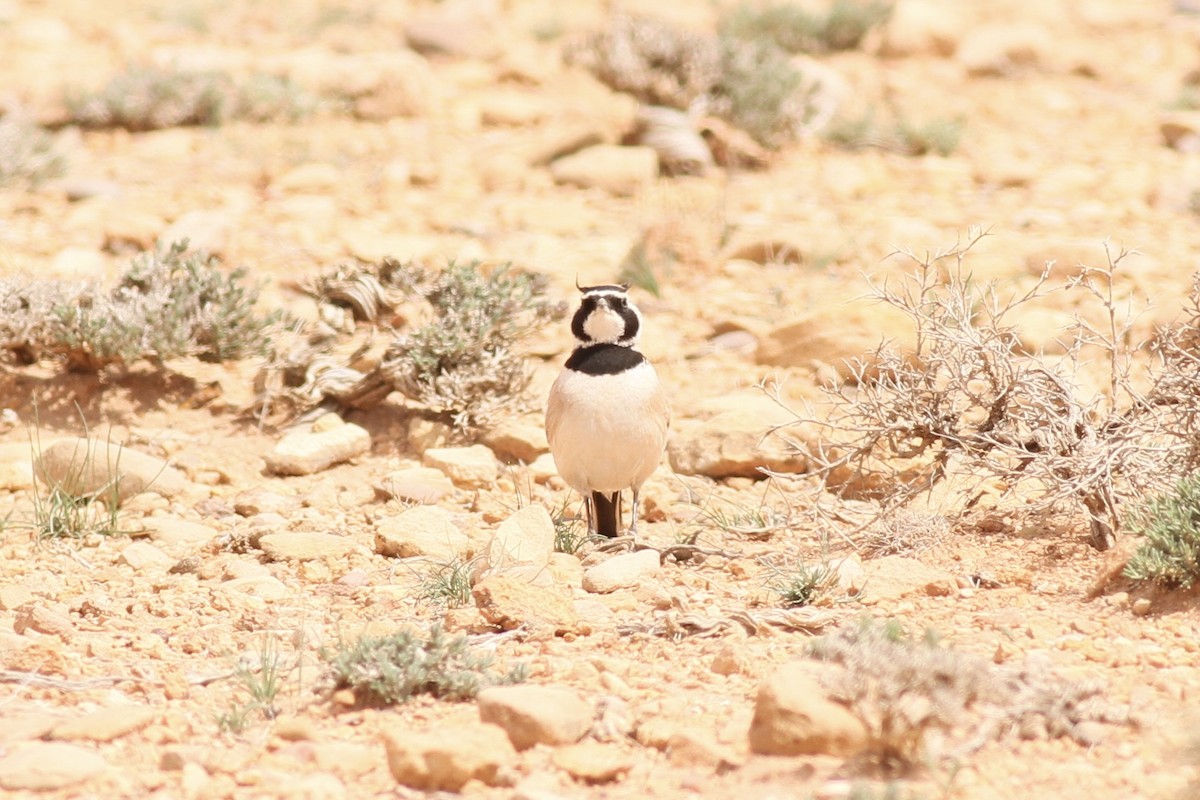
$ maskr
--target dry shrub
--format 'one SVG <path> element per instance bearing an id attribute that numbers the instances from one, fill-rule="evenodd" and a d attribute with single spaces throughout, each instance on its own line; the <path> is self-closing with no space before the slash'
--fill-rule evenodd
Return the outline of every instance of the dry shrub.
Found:
<path id="1" fill-rule="evenodd" d="M 885 763 L 907 766 L 963 757 L 989 742 L 1014 735 L 1025 739 L 1070 738 L 1083 745 L 1093 745 L 1100 734 L 1099 723 L 1129 724 L 1129 708 L 1106 701 L 1101 684 L 1069 680 L 1053 672 L 1044 660 L 1032 654 L 1020 667 L 998 666 L 981 657 L 942 646 L 931 632 L 921 640 L 909 638 L 898 624 L 867 619 L 816 639 L 810 646 L 811 656 L 840 667 L 824 675 L 830 695 L 847 705 L 864 722 L 871 737 L 871 754 Z"/>
<path id="2" fill-rule="evenodd" d="M 1109 548 L 1122 521 L 1122 502 L 1160 491 L 1195 469 L 1200 451 L 1200 356 L 1194 323 L 1200 318 L 1200 288 L 1193 292 L 1185 325 L 1158 333 L 1153 363 L 1134 364 L 1142 348 L 1132 337 L 1135 316 L 1114 286 L 1128 253 L 1109 250 L 1104 267 L 1084 267 L 1062 286 L 1051 286 L 1048 269 L 1030 291 L 1004 299 L 993 284 L 976 282 L 964 264 L 970 249 L 985 233 L 975 231 L 965 245 L 921 259 L 910 255 L 917 269 L 899 281 L 870 285 L 871 296 L 907 314 L 916 332 L 913 351 L 902 353 L 886 342 L 870 359 L 855 362 L 850 381 L 823 387 L 823 408 L 808 407 L 797 413 L 797 423 L 822 426 L 827 436 L 791 444 L 810 460 L 816 512 L 833 521 L 845 497 L 871 501 L 875 512 L 855 530 L 863 530 L 927 493 L 941 493 L 947 516 L 957 523 L 989 505 L 1006 503 L 1005 512 L 1033 519 L 1067 506 L 1086 513 L 1094 546 Z M 1096 326 L 1077 316 L 1062 356 L 1023 352 L 1014 320 L 1017 310 L 1036 305 L 1054 291 L 1078 292 L 1104 323 Z M 1107 376 L 1106 393 L 1089 395 L 1078 388 L 1081 372 L 1096 353 Z"/>

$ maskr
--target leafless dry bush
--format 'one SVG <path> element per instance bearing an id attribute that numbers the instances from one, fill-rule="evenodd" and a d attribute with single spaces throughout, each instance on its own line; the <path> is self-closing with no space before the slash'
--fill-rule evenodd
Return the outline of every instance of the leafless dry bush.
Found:
<path id="1" fill-rule="evenodd" d="M 916 333 L 911 353 L 886 343 L 868 359 L 855 361 L 850 381 L 824 387 L 822 403 L 796 412 L 796 421 L 776 431 L 786 437 L 792 424 L 817 425 L 824 435 L 806 442 L 793 438 L 792 445 L 808 457 L 817 513 L 851 537 L 924 497 L 939 499 L 939 511 L 957 523 L 997 505 L 1026 522 L 1068 508 L 1087 513 L 1091 543 L 1101 550 L 1111 546 L 1122 519 L 1122 502 L 1160 491 L 1196 468 L 1200 454 L 1200 282 L 1195 285 L 1182 324 L 1158 331 L 1149 348 L 1134 340 L 1135 308 L 1113 286 L 1131 252 L 1106 248 L 1107 264 L 1084 268 L 1060 286 L 1051 283 L 1049 266 L 1030 291 L 1005 299 L 993 284 L 976 282 L 966 266 L 968 252 L 986 233 L 974 231 L 963 245 L 922 258 L 911 255 L 916 271 L 896 282 L 870 283 L 870 296 L 907 314 Z M 1062 356 L 1024 352 L 1015 322 L 1018 312 L 1059 291 L 1082 292 L 1091 323 L 1081 313 L 1064 333 Z M 1105 391 L 1088 393 L 1080 387 L 1084 370 L 1099 368 L 1106 379 Z M 847 508 L 860 507 L 867 507 L 846 532 Z"/>

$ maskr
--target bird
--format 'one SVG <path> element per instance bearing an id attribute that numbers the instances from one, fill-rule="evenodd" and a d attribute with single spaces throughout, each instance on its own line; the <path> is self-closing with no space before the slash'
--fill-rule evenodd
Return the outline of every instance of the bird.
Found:
<path id="1" fill-rule="evenodd" d="M 640 488 L 660 464 L 671 419 L 668 398 L 651 362 L 637 349 L 642 323 L 641 313 L 628 297 L 629 284 L 607 284 L 585 287 L 577 285 L 582 297 L 569 325 L 577 343 L 550 389 L 545 420 L 548 443 L 561 478 L 584 498 L 589 534 L 616 539 L 620 522 L 622 492 L 627 489 L 632 493 L 632 513 L 627 535 L 636 539 Z"/>

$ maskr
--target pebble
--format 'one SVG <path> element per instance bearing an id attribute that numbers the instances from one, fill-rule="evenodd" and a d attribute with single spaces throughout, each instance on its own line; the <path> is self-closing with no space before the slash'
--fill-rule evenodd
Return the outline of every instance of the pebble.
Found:
<path id="1" fill-rule="evenodd" d="M 526 686 L 497 686 L 486 689 L 479 693 L 477 700 L 481 721 L 498 725 L 505 730 L 514 747 L 521 751 L 538 744 L 559 745 L 577 742 L 588 732 L 593 720 L 593 707 L 573 690 L 561 687 L 524 685 Z"/>
<path id="2" fill-rule="evenodd" d="M 168 567 L 173 563 L 173 559 L 157 547 L 147 542 L 135 541 L 121 550 L 118 562 L 129 566 L 136 571 L 142 571 L 152 567 Z"/>
<path id="3" fill-rule="evenodd" d="M 584 590 L 593 593 L 610 593 L 619 589 L 635 587 L 645 578 L 657 573 L 661 567 L 659 553 L 653 550 L 648 549 L 629 553 L 619 554 L 584 570 L 581 584 Z"/>
<path id="4" fill-rule="evenodd" d="M 348 422 L 337 425 L 323 424 L 319 429 L 315 423 L 312 430 L 293 431 L 285 435 L 265 458 L 268 470 L 279 475 L 307 475 L 320 472 L 332 466 L 368 452 L 371 445 L 371 435 L 362 427 Z"/>
<path id="5" fill-rule="evenodd" d="M 66 612 L 36 603 L 30 603 L 17 608 L 13 623 L 13 631 L 18 634 L 24 634 L 28 631 L 57 636 L 65 640 L 70 638 L 75 633 L 75 626 L 70 616 Z"/>
<path id="6" fill-rule="evenodd" d="M 749 735 L 750 749 L 756 754 L 789 756 L 822 754 L 850 757 L 865 751 L 869 742 L 868 731 L 862 722 L 845 706 L 826 698 L 824 690 L 803 664 L 792 663 L 781 666 L 761 684 L 756 699 Z"/>
<path id="7" fill-rule="evenodd" d="M 98 493 L 103 497 L 105 493 L 115 491 L 118 499 L 123 501 L 148 489 L 167 497 L 177 497 L 184 493 L 188 483 L 182 473 L 161 459 L 111 441 L 77 438 L 55 442 L 40 453 L 36 461 L 39 474 L 46 482 L 76 496 Z"/>
<path id="8" fill-rule="evenodd" d="M 513 513 L 498 526 L 487 548 L 487 561 L 490 568 L 505 568 L 517 565 L 541 567 L 547 566 L 553 553 L 556 533 L 554 523 L 543 505 L 529 505 Z"/>
<path id="9" fill-rule="evenodd" d="M 419 506 L 407 510 L 398 515 L 379 519 L 375 525 L 375 552 L 386 557 L 405 558 L 423 556 L 445 560 L 463 557 L 469 545 L 468 537 L 454 523 L 448 511 L 435 506 Z"/>
<path id="10" fill-rule="evenodd" d="M 50 733 L 50 738 L 60 740 L 108 742 L 142 729 L 155 720 L 160 715 L 157 709 L 136 705 L 124 705 L 102 708 L 79 717 L 60 723 Z"/>
<path id="11" fill-rule="evenodd" d="M 561 747 L 554 751 L 552 759 L 555 765 L 576 779 L 589 784 L 607 783 L 620 779 L 633 768 L 633 760 L 631 755 L 616 745 L 590 741 Z"/>
<path id="12" fill-rule="evenodd" d="M 149 533 L 151 540 L 167 545 L 175 545 L 179 544 L 194 545 L 202 544 L 216 538 L 219 534 L 217 530 L 211 527 L 200 523 L 172 517 L 147 517 L 139 521 L 142 528 Z"/>
<path id="13" fill-rule="evenodd" d="M 498 726 L 484 723 L 450 724 L 426 730 L 414 730 L 407 727 L 384 730 L 383 737 L 389 769 L 398 783 L 420 790 L 459 791 L 468 781 L 475 780 L 494 786 L 504 782 L 504 770 L 516 761 L 517 754 L 504 730 Z"/>
<path id="14" fill-rule="evenodd" d="M 500 572 L 485 577 L 474 586 L 472 592 L 477 606 L 486 620 L 504 630 L 512 630 L 524 626 L 532 630 L 548 629 L 557 634 L 573 632 L 579 624 L 570 588 L 551 581 L 549 586 L 535 584 L 526 577 Z"/>
<path id="15" fill-rule="evenodd" d="M 57 742 L 35 742 L 16 747 L 0 758 L 0 788 L 13 791 L 20 790 L 46 791 L 65 788 L 85 781 L 103 772 L 107 766 L 105 759 L 93 750 L 75 745 Z"/>
<path id="16" fill-rule="evenodd" d="M 1152 601 L 1148 598 L 1143 597 L 1134 600 L 1130 605 L 1131 612 L 1136 616 L 1145 616 L 1149 615 L 1152 609 Z"/>
<path id="17" fill-rule="evenodd" d="M 414 467 L 391 472 L 380 485 L 380 489 L 388 496 L 423 504 L 433 504 L 454 491 L 454 484 L 439 470 L 427 467 Z"/>
<path id="18" fill-rule="evenodd" d="M 616 196 L 633 196 L 647 190 L 654 184 L 659 171 L 658 156 L 653 148 L 641 146 L 632 147 L 604 144 L 597 144 L 553 161 L 550 166 L 551 174 L 558 183 L 574 185 L 583 188 L 598 188 Z"/>
<path id="19" fill-rule="evenodd" d="M 492 450 L 500 459 L 530 464 L 539 456 L 550 451 L 544 426 L 516 420 L 508 420 L 485 432 L 482 437 L 482 442 Z"/>
<path id="20" fill-rule="evenodd" d="M 496 482 L 499 472 L 495 456 L 489 448 L 481 444 L 464 447 L 435 447 L 424 450 L 423 463 L 428 467 L 436 469 L 448 476 L 455 485 L 465 488 L 480 488 L 489 487 Z"/>
<path id="21" fill-rule="evenodd" d="M 353 537 L 312 531 L 290 531 L 263 535 L 258 542 L 258 546 L 271 561 L 300 561 L 344 555 L 354 551 L 358 546 Z"/>

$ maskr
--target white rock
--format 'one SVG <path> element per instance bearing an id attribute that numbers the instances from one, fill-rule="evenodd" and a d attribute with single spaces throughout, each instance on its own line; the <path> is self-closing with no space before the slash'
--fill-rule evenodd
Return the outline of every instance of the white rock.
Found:
<path id="1" fill-rule="evenodd" d="M 123 548 L 117 562 L 123 563 L 138 571 L 155 566 L 168 567 L 174 562 L 172 558 L 149 542 L 134 542 Z"/>
<path id="2" fill-rule="evenodd" d="M 91 749 L 70 744 L 54 742 L 34 742 L 15 747 L 0 759 L 0 788 L 13 791 L 20 790 L 44 791 L 64 788 L 82 782 L 102 773 L 108 767 L 103 757 Z"/>
<path id="3" fill-rule="evenodd" d="M 121 502 L 148 489 L 167 497 L 175 497 L 184 493 L 188 483 L 181 473 L 161 459 L 111 441 L 96 439 L 79 438 L 58 441 L 43 450 L 35 460 L 39 477 L 49 485 L 78 496 L 95 493 L 103 499 L 114 491 Z"/>
<path id="4" fill-rule="evenodd" d="M 302 561 L 344 555 L 358 547 L 352 537 L 312 531 L 290 531 L 264 535 L 259 539 L 258 546 L 272 561 Z"/>
<path id="5" fill-rule="evenodd" d="M 465 447 L 448 447 L 428 448 L 423 455 L 423 462 L 426 466 L 437 469 L 449 477 L 455 485 L 467 488 L 484 488 L 494 483 L 498 476 L 498 466 L 493 452 L 486 446 L 479 444 Z"/>
<path id="6" fill-rule="evenodd" d="M 488 546 L 487 559 L 490 568 L 503 568 L 519 565 L 527 565 L 540 568 L 546 566 L 554 550 L 555 532 L 554 524 L 545 508 L 540 505 L 530 505 L 516 511 L 498 526 Z"/>
<path id="7" fill-rule="evenodd" d="M 294 431 L 284 436 L 265 459 L 268 469 L 276 474 L 285 475 L 306 475 L 318 472 L 367 452 L 371 445 L 370 434 L 363 428 L 350 422 L 322 430 Z"/>
<path id="8" fill-rule="evenodd" d="M 501 459 L 530 463 L 550 449 L 543 425 L 516 420 L 506 420 L 486 432 L 481 441 L 495 452 Z"/>
<path id="9" fill-rule="evenodd" d="M 246 595 L 267 600 L 280 600 L 289 596 L 290 591 L 282 582 L 270 575 L 251 575 L 225 581 L 218 585 L 219 589 L 227 592 Z"/>
<path id="10" fill-rule="evenodd" d="M 108 742 L 142 729 L 155 720 L 160 713 L 155 709 L 147 706 L 129 704 L 102 708 L 56 725 L 50 733 L 52 739 L 80 741 Z"/>
<path id="11" fill-rule="evenodd" d="M 584 590 L 593 593 L 608 593 L 619 589 L 637 586 L 643 579 L 657 572 L 660 568 L 660 558 L 657 551 L 648 549 L 614 556 L 601 563 L 585 569 L 581 583 Z"/>
<path id="12" fill-rule="evenodd" d="M 555 160 L 550 167 L 551 173 L 557 182 L 587 188 L 599 188 L 618 196 L 636 195 L 652 186 L 658 174 L 658 156 L 652 147 L 632 147 L 602 144 L 586 148 L 570 155 Z"/>
<path id="13" fill-rule="evenodd" d="M 563 687 L 526 685 L 491 687 L 479 693 L 477 700 L 481 721 L 498 725 L 505 730 L 514 747 L 523 750 L 538 744 L 559 745 L 577 742 L 589 731 L 593 720 L 593 706 L 573 690 Z"/>
<path id="14" fill-rule="evenodd" d="M 471 779 L 490 785 L 500 783 L 502 770 L 517 761 L 517 754 L 504 730 L 496 725 L 478 723 L 473 724 L 450 724 L 427 730 L 414 730 L 408 727 L 387 730 L 382 735 L 390 771 L 399 784 L 422 790 L 458 791 Z"/>
<path id="15" fill-rule="evenodd" d="M 827 698 L 823 689 L 803 664 L 784 664 L 760 684 L 749 734 L 750 750 L 757 754 L 790 756 L 824 754 L 848 757 L 862 752 L 868 745 L 868 733 L 863 723 L 846 707 Z"/>
<path id="16" fill-rule="evenodd" d="M 375 537 L 375 551 L 382 556 L 404 558 L 424 556 L 446 560 L 462 557 L 469 547 L 468 537 L 454 524 L 448 512 L 438 507 L 422 506 L 409 509 L 398 515 L 381 519 L 376 522 Z"/>
<path id="17" fill-rule="evenodd" d="M 794 415 L 764 395 L 737 395 L 727 399 L 729 408 L 702 422 L 680 425 L 668 441 L 668 458 L 673 469 L 678 473 L 718 478 L 731 477 L 762 477 L 760 468 L 764 467 L 780 472 L 803 472 L 807 467 L 807 458 L 801 453 L 796 453 L 780 436 L 767 436 L 772 427 L 794 421 Z"/>
<path id="18" fill-rule="evenodd" d="M 218 531 L 206 525 L 196 522 L 170 517 L 147 517 L 138 522 L 144 530 L 148 531 L 151 539 L 166 545 L 183 544 L 202 544 L 215 538 L 219 535 Z"/>
<path id="19" fill-rule="evenodd" d="M 432 504 L 454 491 L 454 484 L 439 470 L 427 467 L 413 467 L 395 471 L 389 474 L 380 485 L 381 490 L 394 497 L 419 503 Z"/>

